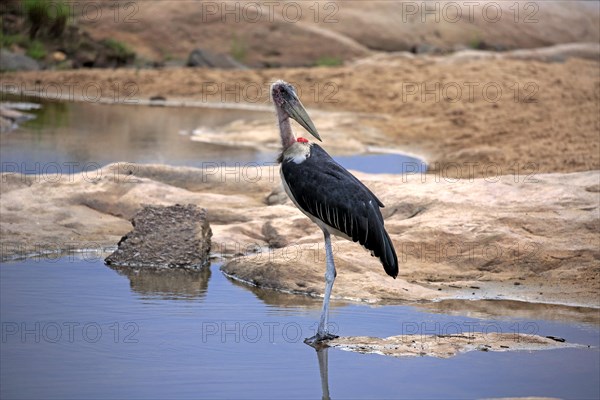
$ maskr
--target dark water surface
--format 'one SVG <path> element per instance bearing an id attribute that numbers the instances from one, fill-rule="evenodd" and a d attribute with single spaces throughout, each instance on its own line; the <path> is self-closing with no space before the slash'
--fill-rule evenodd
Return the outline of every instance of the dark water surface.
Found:
<path id="1" fill-rule="evenodd" d="M 239 109 L 184 107 L 151 107 L 146 105 L 100 104 L 81 102 L 63 102 L 41 101 L 42 109 L 27 111 L 36 115 L 36 119 L 26 122 L 17 130 L 0 136 L 0 172 L 20 172 L 28 174 L 73 173 L 93 170 L 113 162 L 156 163 L 180 166 L 200 167 L 217 162 L 230 166 L 273 163 L 277 157 L 276 151 L 270 149 L 262 151 L 247 147 L 236 147 L 192 141 L 187 133 L 201 127 L 216 130 L 236 120 L 257 120 L 274 121 L 273 112 Z M 338 161 L 347 168 L 372 173 L 401 173 L 405 171 L 424 171 L 427 167 L 421 160 L 400 154 L 370 154 L 340 157 Z M 40 99 L 25 98 L 3 95 L 10 100 L 40 102 Z"/>
<path id="2" fill-rule="evenodd" d="M 104 265 L 99 257 L 84 258 L 69 256 L 53 260 L 35 259 L 0 264 L 0 307 L 2 324 L 0 394 L 1 399 L 22 398 L 303 398 L 319 399 L 322 395 L 321 374 L 333 399 L 358 398 L 464 398 L 540 396 L 593 399 L 600 396 L 600 354 L 597 347 L 531 352 L 471 352 L 447 359 L 423 357 L 398 359 L 376 355 L 365 355 L 333 349 L 328 349 L 328 369 L 320 371 L 316 351 L 301 342 L 313 334 L 322 300 L 247 287 L 223 277 L 216 265 L 197 273 L 179 273 L 166 277 L 151 273 L 120 273 Z M 517 330 L 564 337 L 568 342 L 599 346 L 600 334 L 596 318 L 563 320 L 515 319 L 509 315 L 491 318 L 462 316 L 455 302 L 452 306 L 452 316 L 419 306 L 373 306 L 338 302 L 333 305 L 331 316 L 334 327 L 345 336 L 356 335 L 386 336 L 401 334 L 408 328 L 419 327 L 421 333 L 455 333 L 475 324 L 475 330 L 513 332 Z M 504 307 L 510 309 L 511 302 L 497 302 Z"/>

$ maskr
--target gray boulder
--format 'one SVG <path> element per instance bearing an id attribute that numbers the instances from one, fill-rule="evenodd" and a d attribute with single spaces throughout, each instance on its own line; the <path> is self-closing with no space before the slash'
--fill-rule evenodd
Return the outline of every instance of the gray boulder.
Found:
<path id="1" fill-rule="evenodd" d="M 209 264 L 208 256 L 210 249 L 212 232 L 208 222 L 206 210 L 192 204 L 184 205 L 177 204 L 172 206 L 146 206 L 133 217 L 132 222 L 134 229 L 123 237 L 118 244 L 118 249 L 104 260 L 110 266 L 128 267 L 159 268 L 184 268 L 197 269 Z"/>
<path id="2" fill-rule="evenodd" d="M 0 133 L 5 133 L 16 129 L 20 123 L 36 118 L 35 115 L 19 111 L 23 109 L 32 109 L 39 108 L 39 105 L 30 103 L 18 103 L 4 102 L 0 104 Z"/>
<path id="3" fill-rule="evenodd" d="M 207 50 L 198 48 L 193 50 L 188 57 L 187 66 L 193 67 L 219 68 L 224 69 L 246 69 L 246 67 L 227 54 L 214 53 Z"/>
<path id="4" fill-rule="evenodd" d="M 13 53 L 5 49 L 0 49 L 0 71 L 26 71 L 39 70 L 40 66 L 35 60 L 23 54 Z"/>

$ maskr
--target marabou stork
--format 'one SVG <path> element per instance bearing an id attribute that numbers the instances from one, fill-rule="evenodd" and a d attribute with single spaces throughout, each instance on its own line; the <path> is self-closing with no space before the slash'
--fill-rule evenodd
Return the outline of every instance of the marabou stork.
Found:
<path id="1" fill-rule="evenodd" d="M 290 117 L 295 120 L 317 139 L 321 141 L 319 134 L 299 99 L 293 86 L 280 80 L 271 85 L 271 97 L 276 109 L 283 149 L 279 159 L 281 165 L 280 172 L 284 189 L 294 204 L 317 225 L 323 230 L 326 253 L 325 291 L 321 317 L 316 335 L 305 341 L 311 345 L 337 337 L 328 332 L 328 319 L 329 301 L 336 274 L 330 239 L 331 234 L 359 243 L 380 260 L 387 274 L 396 279 L 398 272 L 398 262 L 393 244 L 384 227 L 384 221 L 379 207 L 385 206 L 365 185 L 335 161 L 319 145 L 301 137 L 296 138 L 290 124 Z"/>

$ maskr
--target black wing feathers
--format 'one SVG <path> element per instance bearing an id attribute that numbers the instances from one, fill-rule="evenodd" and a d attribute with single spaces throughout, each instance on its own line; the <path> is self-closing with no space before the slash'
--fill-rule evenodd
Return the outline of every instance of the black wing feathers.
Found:
<path id="1" fill-rule="evenodd" d="M 384 223 L 380 208 L 384 206 L 375 195 L 361 182 L 345 169 L 338 164 L 318 145 L 312 143 L 310 156 L 303 163 L 297 164 L 290 160 L 284 160 L 281 167 L 285 179 L 291 192 L 297 203 L 303 210 L 343 233 L 369 250 L 375 256 L 379 257 L 386 273 L 395 278 L 398 273 L 398 266 L 397 257 L 392 243 L 384 227 Z"/>

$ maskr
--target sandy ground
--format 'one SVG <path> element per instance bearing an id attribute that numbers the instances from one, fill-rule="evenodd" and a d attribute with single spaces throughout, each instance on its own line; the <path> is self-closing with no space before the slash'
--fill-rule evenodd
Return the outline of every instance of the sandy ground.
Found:
<path id="1" fill-rule="evenodd" d="M 361 121 L 358 134 L 347 139 L 365 146 L 394 148 L 422 156 L 440 176 L 481 177 L 492 174 L 534 175 L 538 173 L 586 171 L 600 168 L 600 142 L 597 137 L 600 127 L 600 78 L 596 61 L 573 58 L 561 64 L 504 58 L 494 59 L 471 57 L 413 57 L 403 53 L 378 60 L 367 59 L 344 67 L 230 71 L 202 69 L 49 71 L 3 74 L 3 88 L 8 91 L 37 89 L 43 94 L 67 100 L 87 95 L 84 88 L 94 86 L 87 99 L 100 95 L 113 100 L 118 89 L 118 102 L 146 100 L 155 95 L 207 105 L 222 106 L 232 103 L 242 106 L 269 108 L 268 93 L 269 83 L 280 78 L 295 83 L 305 105 L 312 109 L 368 114 L 369 118 Z M 340 139 L 333 117 L 321 132 L 325 145 L 339 143 Z M 253 136 L 262 145 L 260 130 L 253 129 Z M 327 123 L 320 119 L 319 126 Z"/>

